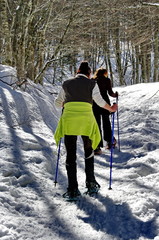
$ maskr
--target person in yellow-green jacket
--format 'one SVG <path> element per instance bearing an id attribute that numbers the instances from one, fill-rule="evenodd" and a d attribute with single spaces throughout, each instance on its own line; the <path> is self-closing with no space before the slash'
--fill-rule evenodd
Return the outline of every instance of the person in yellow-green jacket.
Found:
<path id="1" fill-rule="evenodd" d="M 90 79 L 91 73 L 91 69 L 87 61 L 83 61 L 80 65 L 77 74 L 74 78 L 66 80 L 62 85 L 62 87 L 55 101 L 55 106 L 63 108 L 63 112 L 57 126 L 54 136 L 57 146 L 63 136 L 66 149 L 66 168 L 68 180 L 68 185 L 67 192 L 63 194 L 63 197 L 70 199 L 74 199 L 81 195 L 78 188 L 77 173 L 76 160 L 77 140 L 77 136 L 81 136 L 83 141 L 84 146 L 85 166 L 86 182 L 86 186 L 89 194 L 99 191 L 100 186 L 97 182 L 94 175 L 94 149 L 96 149 L 101 139 L 100 132 L 95 118 L 92 110 L 92 106 L 93 100 L 101 107 L 111 112 L 115 112 L 117 109 L 117 105 L 110 106 L 102 97 L 99 90 L 98 86 L 94 80 Z"/>

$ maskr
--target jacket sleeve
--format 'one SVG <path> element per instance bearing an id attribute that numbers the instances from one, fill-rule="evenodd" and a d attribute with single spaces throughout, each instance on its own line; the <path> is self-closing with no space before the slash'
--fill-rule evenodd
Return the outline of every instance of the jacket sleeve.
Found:
<path id="1" fill-rule="evenodd" d="M 97 83 L 93 89 L 93 91 L 92 95 L 93 99 L 96 103 L 98 105 L 101 107 L 103 107 L 107 104 L 108 104 L 102 97 L 100 93 L 100 91 L 98 86 Z"/>
<path id="2" fill-rule="evenodd" d="M 56 107 L 59 108 L 63 107 L 63 106 L 65 99 L 65 93 L 63 89 L 64 88 L 61 88 L 59 93 L 57 97 L 54 102 Z"/>
<path id="3" fill-rule="evenodd" d="M 116 94 L 117 93 L 114 93 L 112 89 L 111 81 L 112 80 L 108 79 L 107 80 L 108 94 L 112 97 L 117 97 Z"/>

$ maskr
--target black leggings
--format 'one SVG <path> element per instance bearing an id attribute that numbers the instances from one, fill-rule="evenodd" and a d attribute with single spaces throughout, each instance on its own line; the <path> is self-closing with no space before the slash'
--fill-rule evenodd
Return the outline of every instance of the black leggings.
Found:
<path id="1" fill-rule="evenodd" d="M 65 135 L 64 140 L 65 145 L 66 149 L 66 167 L 68 179 L 68 190 L 78 189 L 77 174 L 76 153 L 77 146 L 76 148 L 77 140 L 77 136 L 69 135 Z M 85 168 L 86 178 L 86 182 L 90 182 L 95 181 L 94 172 L 94 157 L 91 140 L 90 140 L 88 136 L 81 136 L 83 141 L 84 146 L 85 162 Z"/>
<path id="2" fill-rule="evenodd" d="M 103 138 L 107 143 L 111 143 L 112 134 L 110 118 L 110 113 L 106 110 L 99 107 L 97 107 L 93 109 L 94 115 L 96 119 L 101 135 L 101 140 L 98 146 L 99 147 L 103 147 Z M 102 129 L 103 126 L 103 131 Z"/>

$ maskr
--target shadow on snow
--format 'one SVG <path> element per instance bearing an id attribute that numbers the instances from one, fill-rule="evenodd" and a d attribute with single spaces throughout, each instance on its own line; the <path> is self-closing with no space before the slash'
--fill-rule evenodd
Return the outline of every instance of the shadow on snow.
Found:
<path id="1" fill-rule="evenodd" d="M 98 200 L 103 204 L 104 208 L 100 209 L 98 209 L 97 205 L 93 204 L 90 200 L 89 198 L 85 198 L 84 201 L 77 203 L 79 208 L 84 211 L 87 215 L 87 217 L 78 217 L 86 223 L 90 224 L 94 229 L 98 231 L 102 231 L 108 234 L 122 239 L 123 240 L 138 239 L 142 236 L 146 238 L 147 239 L 154 239 L 157 226 L 155 224 L 155 219 L 150 220 L 146 222 L 143 221 L 134 216 L 131 211 L 128 204 L 124 202 L 120 204 L 118 204 L 114 203 L 111 199 L 107 197 L 103 197 L 100 195 L 98 195 Z"/>

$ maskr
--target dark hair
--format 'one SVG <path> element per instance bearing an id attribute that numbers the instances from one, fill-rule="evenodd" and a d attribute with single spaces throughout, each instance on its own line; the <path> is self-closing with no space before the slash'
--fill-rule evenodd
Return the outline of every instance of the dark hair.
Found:
<path id="1" fill-rule="evenodd" d="M 91 72 L 91 68 L 89 66 L 87 61 L 82 61 L 77 72 L 78 73 L 79 73 L 89 76 Z"/>
<path id="2" fill-rule="evenodd" d="M 107 69 L 103 68 L 100 68 L 95 71 L 97 72 L 95 72 L 93 77 L 94 79 L 97 78 L 103 77 L 105 73 L 108 73 Z"/>

